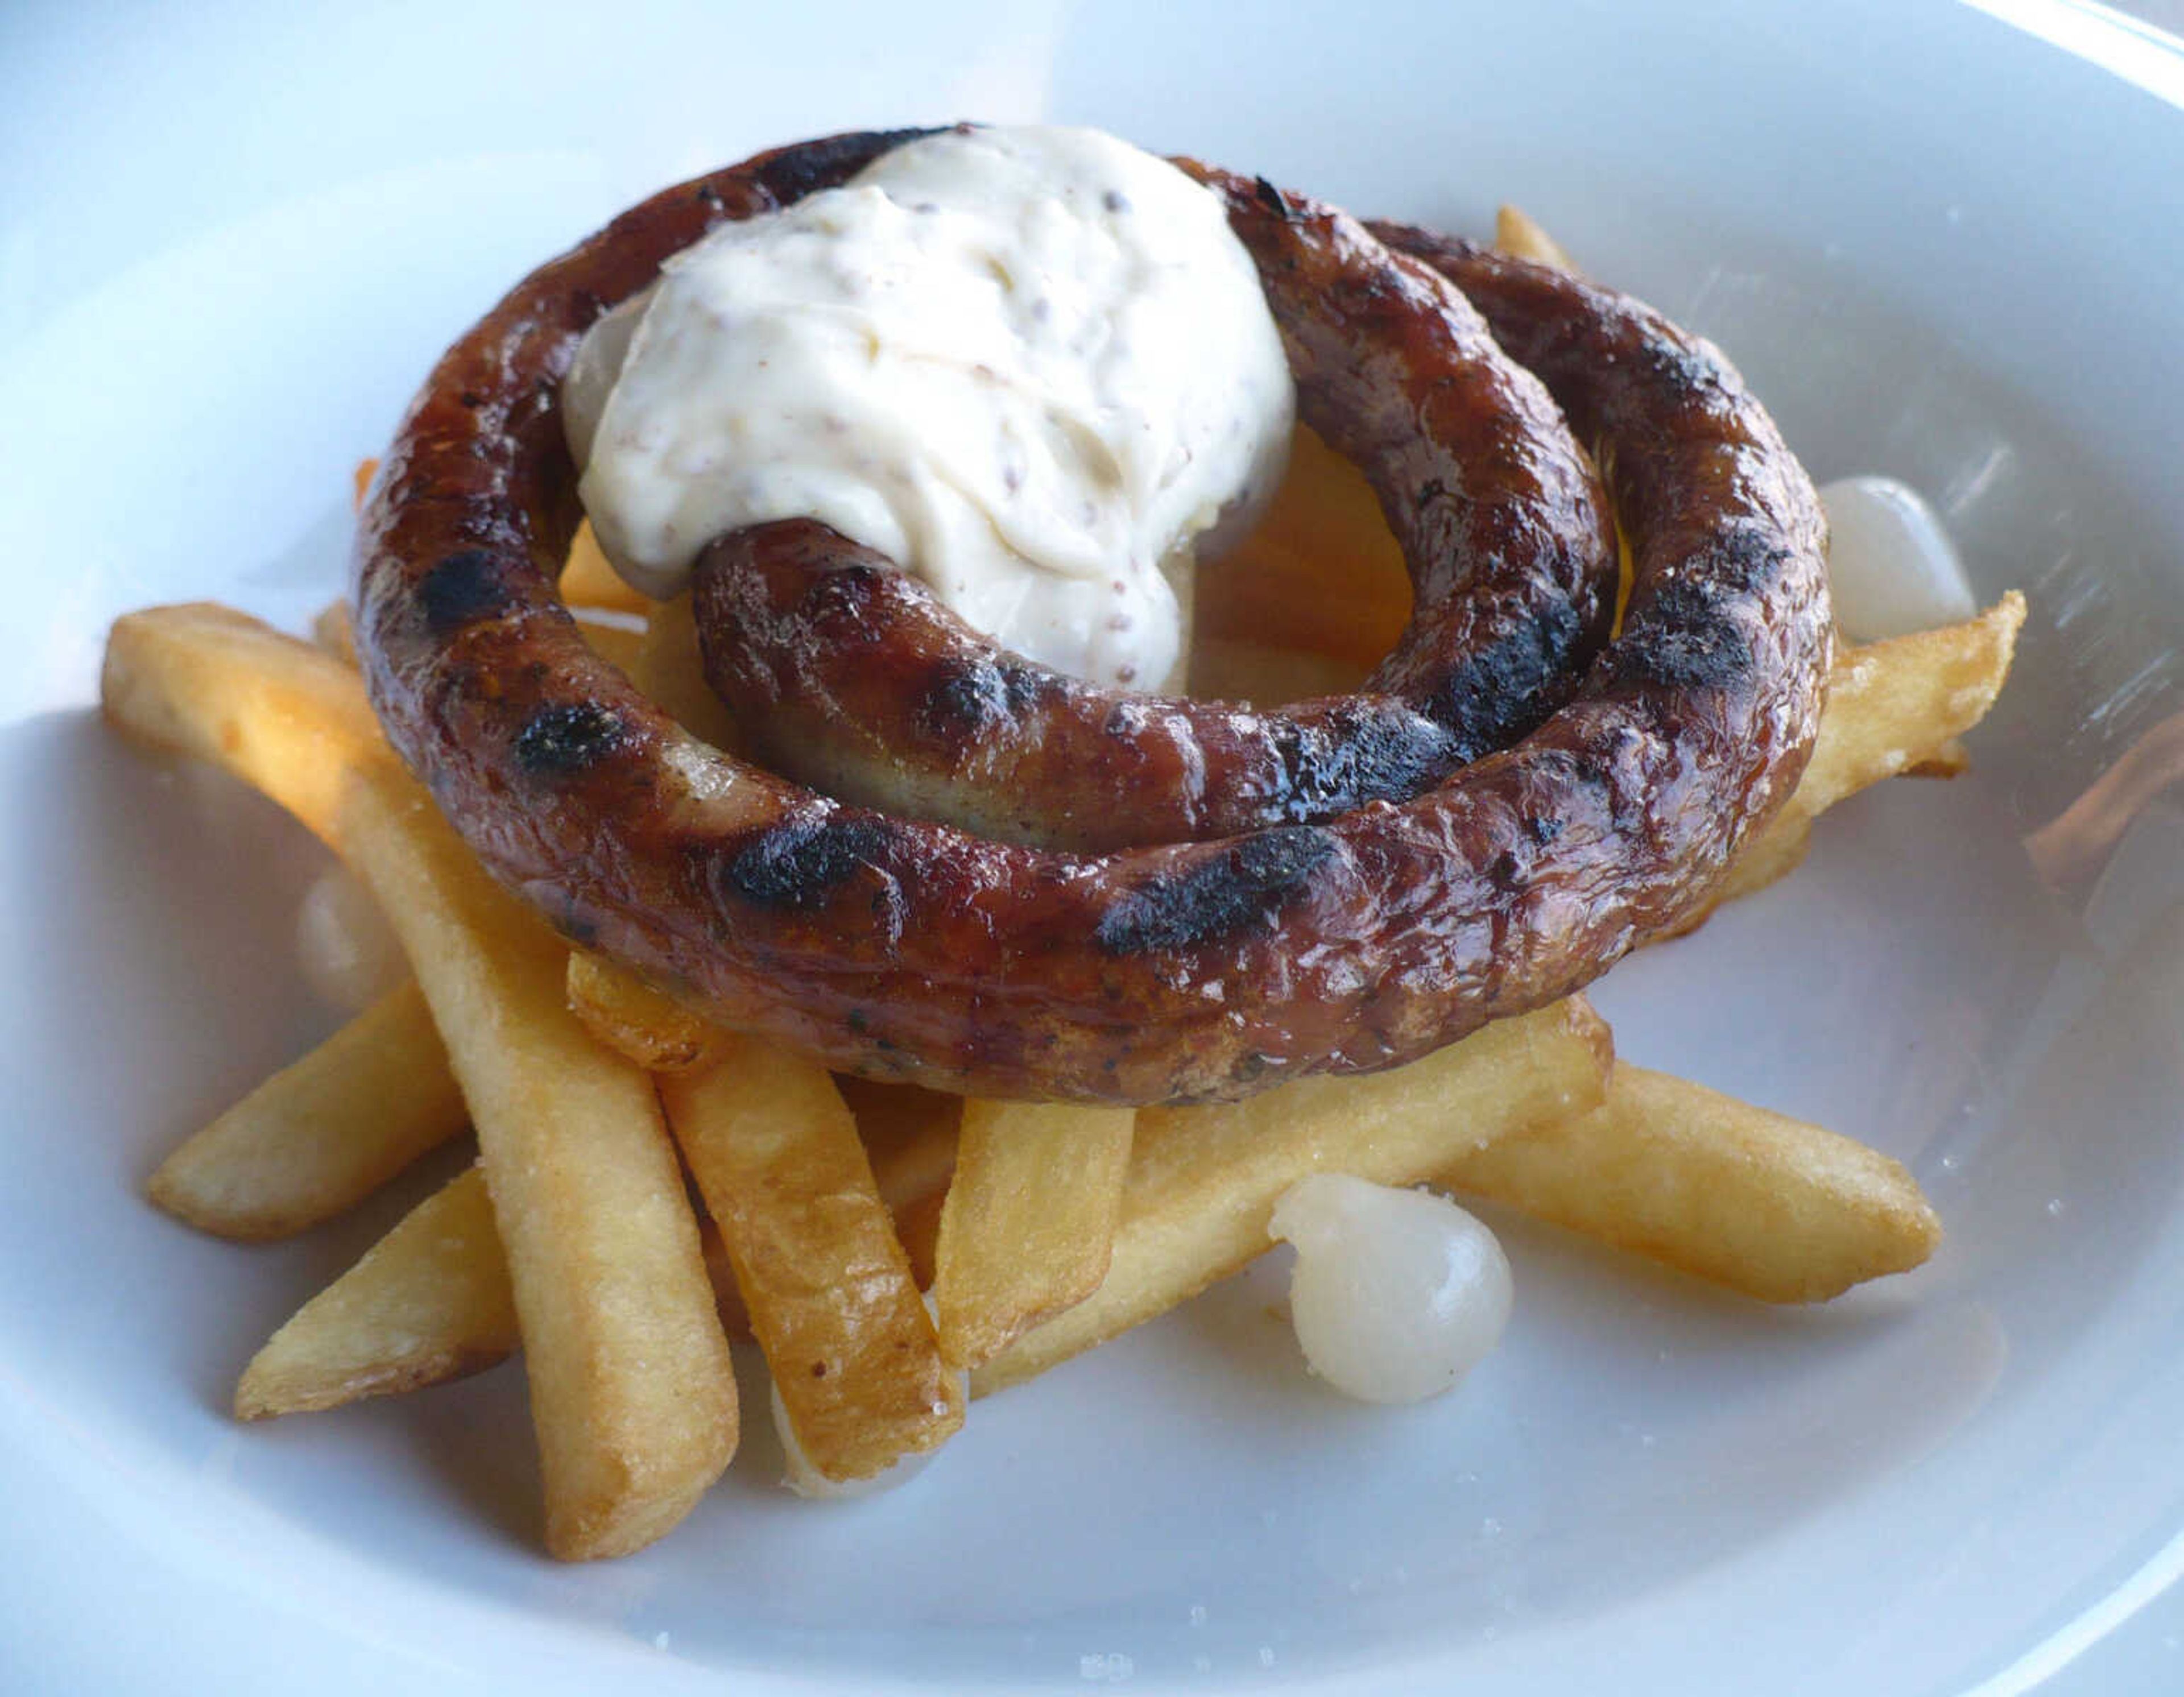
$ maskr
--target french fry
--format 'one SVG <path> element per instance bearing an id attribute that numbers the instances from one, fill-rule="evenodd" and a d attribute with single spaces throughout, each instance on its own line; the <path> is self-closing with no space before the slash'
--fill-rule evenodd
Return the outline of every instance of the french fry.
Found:
<path id="1" fill-rule="evenodd" d="M 1497 209 L 1494 246 L 1511 256 L 1574 273 L 1577 269 L 1566 251 L 1535 220 L 1520 209 L 1506 203 Z"/>
<path id="2" fill-rule="evenodd" d="M 402 1393 L 483 1371 L 515 1352 L 519 1338 L 514 1298 L 482 1171 L 473 1166 L 416 1207 L 350 1270 L 304 1306 L 256 1355 L 242 1377 L 233 1399 L 236 1416 L 248 1421 L 337 1407 L 364 1398 Z"/>
<path id="3" fill-rule="evenodd" d="M 710 1065 L 717 1056 L 723 1032 L 616 963 L 580 949 L 570 952 L 566 969 L 566 995 L 569 1008 L 594 1038 L 648 1071 L 663 1074 Z"/>
<path id="4" fill-rule="evenodd" d="M 1167 1310 L 1245 1265 L 1269 1247 L 1266 1227 L 1274 1203 L 1289 1186 L 1312 1171 L 1336 1171 L 1386 1183 L 1413 1183 L 1446 1171 L 1468 1154 L 1533 1127 L 1590 1110 L 1602 1101 L 1613 1054 L 1607 1027 L 1580 996 L 1493 1026 L 1404 1068 L 1362 1077 L 1309 1077 L 1235 1104 L 1140 1110 L 1110 1270 L 1095 1295 L 1022 1336 L 972 1376 L 973 1394 L 983 1394 L 1024 1380 Z"/>
<path id="5" fill-rule="evenodd" d="M 328 1408 L 367 1395 L 419 1389 L 488 1365 L 518 1347 L 490 1298 L 509 1283 L 498 1234 L 490 1231 L 468 1234 L 437 1259 L 404 1252 L 373 1262 L 371 1299 L 311 1307 L 292 1322 L 284 1347 L 291 1359 L 330 1363 L 326 1372 L 298 1373 L 292 1381 L 309 1399 L 265 1406 L 265 1414 Z M 835 1081 L 855 1112 L 872 1162 L 874 1179 L 921 1288 L 932 1283 L 939 1218 L 953 1160 L 961 1099 L 904 1085 L 845 1078 Z M 752 1338 L 749 1320 L 717 1227 L 708 1219 L 700 1223 L 700 1248 L 724 1333 L 733 1342 Z M 401 1316 L 398 1326 L 369 1330 L 370 1317 L 382 1312 Z M 406 1280 L 446 1285 L 443 1291 L 405 1288 Z M 444 1052 L 428 1027 L 432 1051 L 444 1071 Z"/>
<path id="6" fill-rule="evenodd" d="M 362 768 L 395 766 L 354 674 L 326 654 L 231 609 L 214 604 L 188 604 L 125 614 L 111 628 L 102 675 L 102 707 L 109 725 L 131 741 L 215 764 L 268 795 L 338 851 L 338 815 Z"/>
<path id="7" fill-rule="evenodd" d="M 2013 590 L 1979 617 L 1959 624 L 1854 648 L 1840 656 L 1834 668 L 1813 754 L 1797 787 L 1778 816 L 1747 847 L 1707 907 L 1681 928 L 1692 929 L 1722 903 L 1752 893 L 1789 872 L 1802 860 L 1814 819 L 1841 799 L 1884 779 L 1912 771 L 1946 772 L 1961 769 L 1963 751 L 1957 739 L 1986 716 L 2007 678 L 2025 611 L 2023 596 Z"/>
<path id="8" fill-rule="evenodd" d="M 469 1116 L 421 993 L 410 982 L 388 993 L 308 1054 L 277 1073 L 176 1149 L 152 1176 L 147 1189 L 156 1205 L 201 1230 L 236 1239 L 266 1239 L 300 1232 L 354 1205 L 415 1159 L 465 1130 Z"/>
<path id="9" fill-rule="evenodd" d="M 1546 1122 L 1468 1154 L 1439 1174 L 1439 1182 L 1467 1195 L 1496 1202 L 1769 1303 L 1824 1301 L 1864 1281 L 1908 1270 L 1925 1261 L 1940 1239 L 1940 1224 L 1915 1182 L 1898 1163 L 1854 1141 L 1670 1076 L 1618 1063 L 1604 1103 L 1582 1114 Z"/>
<path id="10" fill-rule="evenodd" d="M 735 1038 L 610 960 L 579 949 L 571 953 L 567 976 L 569 1005 L 596 1039 L 655 1074 L 696 1071 L 715 1065 Z M 842 1076 L 834 1082 L 856 1121 L 880 1194 L 893 1209 L 944 1189 L 955 1164 L 957 1131 L 964 1099 L 904 1084 L 880 1082 Z"/>
<path id="11" fill-rule="evenodd" d="M 900 1203 L 891 1209 L 898 1238 L 901 1243 L 913 1276 L 921 1289 L 929 1291 L 937 1274 L 937 1252 L 939 1226 L 946 1199 L 945 1188 Z"/>
<path id="12" fill-rule="evenodd" d="M 1056 1104 L 973 1101 L 964 1106 L 954 1177 L 939 1217 L 933 1293 L 942 1354 L 952 1366 L 974 1367 L 990 1359 L 1019 1335 L 1089 1297 L 1107 1275 L 1136 1115 L 1131 1110 Z"/>
<path id="13" fill-rule="evenodd" d="M 568 1560 L 622 1553 L 651 1541 L 679 1520 L 733 1452 L 736 1428 L 733 1381 L 680 1173 L 647 1076 L 591 1042 L 564 1004 L 566 944 L 490 879 L 381 740 L 355 676 L 328 656 L 227 609 L 187 607 L 130 615 L 114 626 L 102 682 L 109 721 L 139 741 L 211 759 L 268 793 L 337 849 L 373 892 L 407 950 L 476 1126 L 520 1316 L 544 1477 L 548 1548 Z"/>
<path id="14" fill-rule="evenodd" d="M 903 1083 L 872 1081 L 848 1075 L 835 1075 L 836 1088 L 855 1119 L 880 1194 L 899 1215 L 905 1207 L 945 1191 L 955 1167 L 959 1130 L 966 1104 L 963 1098 Z"/>
<path id="15" fill-rule="evenodd" d="M 580 524 L 569 550 L 559 585 L 561 599 L 572 608 L 595 608 L 626 613 L 649 614 L 657 604 L 621 578 L 599 548 L 588 520 Z"/>
<path id="16" fill-rule="evenodd" d="M 935 1448 L 962 1423 L 961 1385 L 942 1361 L 933 1325 L 873 1179 L 854 1120 L 823 1067 L 763 1039 L 736 1038 L 710 1071 L 666 1076 L 659 1086 L 677 1141 L 721 1236 L 793 1430 L 810 1461 L 825 1477 L 839 1482 L 872 1477 L 905 1455 Z"/>
<path id="17" fill-rule="evenodd" d="M 566 944 L 489 878 L 415 784 L 367 775 L 342 814 L 343 846 L 400 935 L 436 1015 L 474 1118 L 516 1298 L 546 1488 L 548 1548 L 568 1560 L 625 1553 L 653 1541 L 679 1521 L 733 1455 L 738 1431 L 733 1378 L 683 1185 L 649 1077 L 590 1040 L 564 1001 Z"/>
<path id="18" fill-rule="evenodd" d="M 414 1392 L 488 1368 L 520 1349 L 504 1253 L 493 1224 L 482 1171 L 473 1168 L 415 1210 L 341 1279 L 298 1311 L 254 1361 L 237 1394 L 237 1412 L 247 1419 L 330 1409 L 373 1396 Z M 933 1188 L 890 1205 L 898 1235 L 921 1288 L 930 1282 L 944 1188 Z M 750 1321 L 719 1229 L 708 1219 L 700 1225 L 700 1249 L 724 1334 L 733 1342 L 755 1341 Z"/>
<path id="19" fill-rule="evenodd" d="M 1983 720 L 2006 681 L 2026 610 L 2023 594 L 2010 590 L 1982 615 L 1963 623 L 1853 648 L 1838 661 L 1830 678 L 1828 703 L 1813 755 L 1791 805 L 1814 816 L 1849 794 L 1935 758 L 1948 759 L 1953 741 Z"/>

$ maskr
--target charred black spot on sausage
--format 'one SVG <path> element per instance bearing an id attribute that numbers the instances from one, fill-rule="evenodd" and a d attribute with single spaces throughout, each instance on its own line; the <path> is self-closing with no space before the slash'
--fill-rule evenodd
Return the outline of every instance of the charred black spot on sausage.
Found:
<path id="1" fill-rule="evenodd" d="M 950 743 L 998 730 L 1045 703 L 1059 692 L 1057 682 L 1034 668 L 1007 659 L 979 653 L 962 660 L 944 659 L 937 665 L 916 709 L 918 725 L 929 735 Z"/>
<path id="2" fill-rule="evenodd" d="M 1005 721 L 1007 712 L 1006 697 L 996 669 L 982 662 L 962 666 L 944 665 L 938 669 L 916 709 L 919 726 L 933 737 L 951 743 L 978 734 Z"/>
<path id="3" fill-rule="evenodd" d="M 886 821 L 867 815 L 832 813 L 794 818 L 759 833 L 731 856 L 718 875 L 722 889 L 745 903 L 765 909 L 806 910 L 822 906 L 836 891 L 861 869 L 884 860 L 893 833 Z"/>
<path id="4" fill-rule="evenodd" d="M 1527 735 L 1563 704 L 1570 692 L 1575 661 L 1588 633 L 1578 610 L 1563 602 L 1544 606 L 1529 621 L 1520 620 L 1479 650 L 1450 668 L 1424 708 L 1450 733 L 1461 752 L 1459 759 L 1466 762 Z"/>
<path id="5" fill-rule="evenodd" d="M 1048 703 L 1064 691 L 1060 679 L 1035 667 L 1004 658 L 998 664 L 1004 698 L 1011 713 L 1020 715 Z"/>
<path id="6" fill-rule="evenodd" d="M 1123 893 L 1103 914 L 1095 928 L 1095 942 L 1109 954 L 1124 955 L 1183 949 L 1268 923 L 1336 850 L 1334 838 L 1323 828 L 1295 826 L 1271 829 L 1247 837 L 1178 871 L 1159 874 Z"/>
<path id="7" fill-rule="evenodd" d="M 417 600 L 430 634 L 443 639 L 470 624 L 503 615 L 521 604 L 521 593 L 510 582 L 510 574 L 497 553 L 482 548 L 466 548 L 446 555 L 422 575 L 417 587 Z"/>
<path id="8" fill-rule="evenodd" d="M 940 132 L 933 128 L 907 128 L 888 131 L 853 132 L 788 149 L 765 163 L 755 174 L 758 182 L 779 203 L 786 205 L 819 190 L 837 186 L 902 143 Z"/>
<path id="9" fill-rule="evenodd" d="M 806 607 L 815 621 L 822 625 L 829 641 L 839 644 L 865 643 L 878 640 L 879 632 L 872 615 L 875 604 L 899 592 L 910 582 L 903 574 L 884 565 L 849 562 L 822 571 L 806 595 Z"/>
<path id="10" fill-rule="evenodd" d="M 1295 210 L 1283 192 L 1268 178 L 1262 175 L 1254 179 L 1254 191 L 1262 204 L 1276 217 L 1287 223 L 1295 216 Z"/>
<path id="11" fill-rule="evenodd" d="M 1758 661 L 1748 622 L 1749 602 L 1746 595 L 1711 572 L 1705 577 L 1678 577 L 1660 584 L 1651 595 L 1635 604 L 1623 634 L 1603 660 L 1604 681 L 1617 685 L 1657 685 L 1675 691 L 1715 690 L 1734 687 L 1749 676 Z M 1752 567 L 1755 562 L 1739 559 L 1736 566 Z"/>
<path id="12" fill-rule="evenodd" d="M 1309 731 L 1284 721 L 1270 726 L 1270 741 L 1279 759 L 1281 801 L 1298 819 L 1323 817 L 1379 801 L 1406 802 L 1461 762 L 1462 755 L 1454 738 L 1439 724 L 1390 701 L 1344 703 Z"/>
<path id="13" fill-rule="evenodd" d="M 590 701 L 549 704 L 535 712 L 514 737 L 513 751 L 519 769 L 529 777 L 566 781 L 621 751 L 629 735 L 628 728 L 612 709 Z"/>

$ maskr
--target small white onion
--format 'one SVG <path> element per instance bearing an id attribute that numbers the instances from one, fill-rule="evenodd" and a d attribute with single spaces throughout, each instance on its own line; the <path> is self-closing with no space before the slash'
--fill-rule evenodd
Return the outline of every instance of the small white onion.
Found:
<path id="1" fill-rule="evenodd" d="M 1819 491 L 1830 525 L 1830 578 L 1837 621 L 1846 635 L 1862 642 L 1914 633 L 1973 617 L 1978 609 L 1959 555 L 1936 513 L 1916 491 L 1892 478 L 1865 475 L 1833 481 Z"/>
<path id="2" fill-rule="evenodd" d="M 410 971 L 399 942 L 370 893 L 345 867 L 335 866 L 320 876 L 307 890 L 298 906 L 296 932 L 298 961 L 304 978 L 313 993 L 332 1006 L 349 1012 L 359 1011 L 400 983 Z"/>
<path id="3" fill-rule="evenodd" d="M 1497 1239 L 1484 1224 L 1446 1199 L 1425 1191 L 1396 1188 L 1339 1174 L 1318 1174 L 1292 1185 L 1275 1206 L 1268 1231 L 1297 1249 L 1290 1294 L 1293 1325 L 1312 1370 L 1347 1396 L 1377 1403 L 1411 1403 L 1454 1388 L 1494 1347 L 1506 1326 L 1513 1298 L 1510 1267 Z"/>

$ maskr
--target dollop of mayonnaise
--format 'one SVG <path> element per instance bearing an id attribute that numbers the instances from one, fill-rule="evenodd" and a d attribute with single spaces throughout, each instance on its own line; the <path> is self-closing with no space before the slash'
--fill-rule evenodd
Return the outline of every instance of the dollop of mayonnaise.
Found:
<path id="1" fill-rule="evenodd" d="M 1273 1210 L 1268 1232 L 1296 1247 L 1290 1293 L 1291 1321 L 1311 1369 L 1345 1395 L 1377 1403 L 1411 1403 L 1453 1388 L 1496 1346 L 1507 1323 L 1513 1299 L 1511 1271 L 1498 1241 L 1484 1224 L 1446 1199 L 1425 1191 L 1396 1188 L 1340 1174 L 1323 1173 L 1302 1179 L 1284 1193 Z"/>
<path id="2" fill-rule="evenodd" d="M 703 545 L 728 531 L 782 518 L 816 518 L 915 573 L 973 628 L 1045 665 L 1100 683 L 1153 688 L 1173 672 L 1182 644 L 1182 618 L 1163 565 L 1224 519 L 1248 513 L 1273 491 L 1288 447 L 1295 397 L 1282 343 L 1253 265 L 1213 195 L 1167 163 L 1095 130 L 1030 127 L 950 131 L 896 147 L 844 186 L 812 194 L 777 213 L 727 225 L 666 263 L 655 286 L 594 326 L 562 392 L 582 498 L 605 554 L 633 585 L 658 598 L 678 593 Z"/>

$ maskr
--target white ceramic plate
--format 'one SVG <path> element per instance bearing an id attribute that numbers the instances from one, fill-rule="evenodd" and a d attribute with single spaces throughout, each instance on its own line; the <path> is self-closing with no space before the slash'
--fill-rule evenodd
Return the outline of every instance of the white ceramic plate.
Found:
<path id="1" fill-rule="evenodd" d="M 10 1691 L 685 1690 L 857 1691 L 1130 1681 L 1140 1689 L 1300 1684 L 1365 1692 L 2006 1692 L 2061 1674 L 2100 1692 L 2176 1689 L 2184 1525 L 2184 1164 L 2179 1149 L 2184 815 L 2157 805 L 2098 888 L 2048 897 L 2016 845 L 2139 729 L 2176 708 L 2184 522 L 2176 349 L 2184 335 L 2184 58 L 2086 8 L 2027 3 L 1182 7 L 1124 0 L 727 9 L 626 0 L 554 18 L 538 7 L 12 8 L 0 25 L 0 1010 L 11 1104 L 0 1142 L 0 1686 Z M 1796 882 L 1618 971 L 1600 992 L 1629 1054 L 1862 1136 L 1913 1165 L 1950 1228 L 1931 1267 L 1814 1314 L 1762 1312 L 1511 1222 L 1519 1306 L 1507 1345 L 1459 1397 L 1396 1414 L 1346 1406 L 1301 1375 L 1262 1276 L 992 1405 L 915 1487 L 866 1505 L 814 1510 L 781 1496 L 763 1437 L 682 1530 L 632 1561 L 572 1570 L 542 1560 L 520 1375 L 247 1432 L 223 1412 L 235 1371 L 275 1323 L 382 1229 L 416 1186 L 298 1245 L 249 1251 L 194 1238 L 138 1199 L 158 1154 L 332 1023 L 300 991 L 287 946 L 294 899 L 318 862 L 301 833 L 229 785 L 155 769 L 105 737 L 89 708 L 104 621 L 148 600 L 216 595 L 295 621 L 338 584 L 353 461 L 378 448 L 433 353 L 523 270 L 661 181 L 803 133 L 956 115 L 1076 120 L 1263 171 L 1359 208 L 1480 229 L 1499 198 L 1525 203 L 1584 260 L 1728 345 L 1819 475 L 1892 471 L 1941 502 L 1986 594 L 2020 584 L 2035 604 L 2020 677 L 1957 785 L 1898 785 L 1833 815 Z"/>

